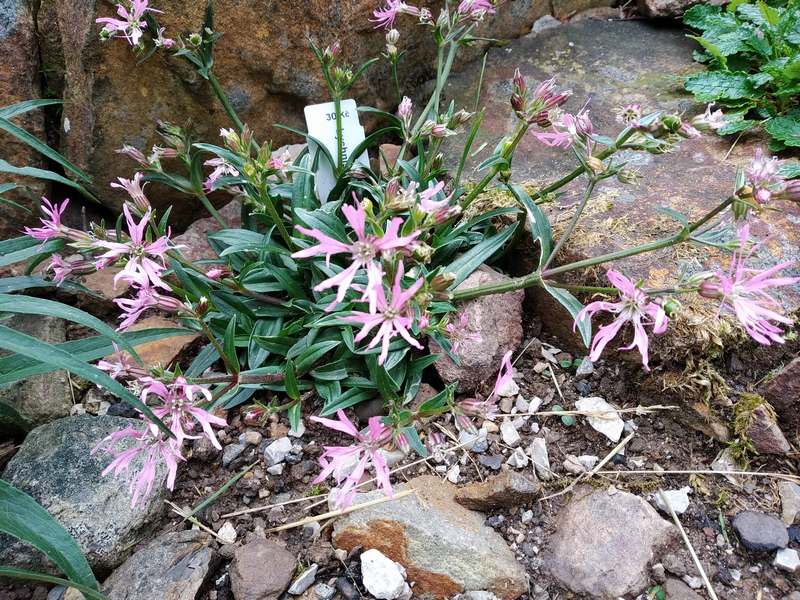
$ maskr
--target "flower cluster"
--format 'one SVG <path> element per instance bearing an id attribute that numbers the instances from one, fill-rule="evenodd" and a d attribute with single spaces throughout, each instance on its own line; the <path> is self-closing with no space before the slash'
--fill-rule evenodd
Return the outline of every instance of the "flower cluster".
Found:
<path id="1" fill-rule="evenodd" d="M 130 0 L 130 2 L 116 4 L 116 12 L 119 18 L 103 17 L 96 19 L 97 23 L 103 25 L 101 32 L 101 39 L 109 39 L 117 37 L 124 38 L 132 47 L 138 47 L 148 25 L 145 17 L 147 13 L 158 13 L 159 11 L 149 6 L 149 0 Z M 174 40 L 164 37 L 164 28 L 159 28 L 154 33 L 154 42 L 157 47 L 172 48 L 175 44 Z"/>

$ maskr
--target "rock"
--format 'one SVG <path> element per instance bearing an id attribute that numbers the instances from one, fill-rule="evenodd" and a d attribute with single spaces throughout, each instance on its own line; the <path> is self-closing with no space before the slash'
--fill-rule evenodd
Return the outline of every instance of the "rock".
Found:
<path id="1" fill-rule="evenodd" d="M 545 15 L 538 19 L 533 25 L 531 32 L 534 34 L 538 34 L 549 29 L 560 27 L 562 25 L 561 21 L 560 21 L 551 15 Z"/>
<path id="2" fill-rule="evenodd" d="M 796 401 L 800 394 L 800 357 L 797 357 L 781 369 L 763 386 L 762 393 L 775 410 L 782 425 L 792 434 L 800 433 L 800 411 L 796 411 Z"/>
<path id="3" fill-rule="evenodd" d="M 484 466 L 490 469 L 495 470 L 500 470 L 502 465 L 503 457 L 500 455 L 480 455 L 478 458 L 479 463 Z"/>
<path id="4" fill-rule="evenodd" d="M 752 410 L 749 416 L 749 421 L 745 432 L 752 442 L 754 447 L 759 454 L 786 454 L 791 451 L 791 447 L 777 423 L 773 411 L 765 405 L 761 404 Z"/>
<path id="5" fill-rule="evenodd" d="M 468 328 L 481 336 L 480 341 L 468 339 L 463 342 L 459 350 L 460 366 L 454 363 L 434 340 L 430 340 L 430 352 L 441 355 L 434 365 L 437 372 L 445 383 L 459 382 L 459 391 L 474 391 L 478 385 L 486 381 L 493 381 L 503 356 L 507 351 L 516 349 L 522 339 L 522 303 L 525 292 L 515 291 L 508 293 L 484 297 L 460 303 L 458 309 L 468 314 Z M 483 264 L 455 289 L 460 290 L 508 280 L 505 276 Z"/>
<path id="6" fill-rule="evenodd" d="M 226 468 L 242 454 L 246 448 L 246 444 L 242 443 L 227 444 L 223 449 L 222 464 Z"/>
<path id="7" fill-rule="evenodd" d="M 565 470 L 569 473 L 576 474 L 581 474 L 587 472 L 583 465 L 579 462 L 577 457 L 573 455 L 568 454 L 563 462 L 563 466 Z"/>
<path id="8" fill-rule="evenodd" d="M 149 342 L 136 346 L 136 351 L 146 366 L 151 367 L 157 366 L 168 367 L 188 346 L 201 337 L 199 333 L 188 331 L 186 335 L 175 336 Z M 153 315 L 145 318 L 131 326 L 128 331 L 135 331 L 159 328 L 178 328 L 182 326 L 174 320 L 157 315 Z"/>
<path id="9" fill-rule="evenodd" d="M 318 565 L 314 563 L 293 581 L 287 592 L 293 595 L 301 595 L 314 583 L 318 569 Z"/>
<path id="10" fill-rule="evenodd" d="M 675 513 L 679 515 L 684 513 L 688 509 L 690 501 L 688 495 L 692 490 L 687 486 L 676 490 L 664 490 L 663 493 L 666 497 L 669 505 Z M 653 496 L 654 501 L 658 509 L 668 515 L 670 514 L 668 505 L 663 500 L 657 491 Z"/>
<path id="11" fill-rule="evenodd" d="M 587 594 L 594 597 L 609 598 L 637 594 L 645 588 L 649 580 L 648 564 L 655 558 L 658 548 L 672 539 L 676 532 L 674 526 L 662 519 L 650 505 L 640 498 L 618 490 L 612 495 L 606 490 L 592 491 L 588 488 L 578 488 L 571 502 L 560 511 L 557 520 L 557 529 L 551 541 L 551 548 L 545 559 L 545 566 L 556 579 L 577 594 Z"/>
<path id="12" fill-rule="evenodd" d="M 576 370 L 575 376 L 577 379 L 581 379 L 589 377 L 594 373 L 594 367 L 592 361 L 587 357 L 582 359 L 580 364 Z"/>
<path id="13" fill-rule="evenodd" d="M 336 589 L 325 583 L 319 583 L 314 588 L 314 595 L 317 600 L 331 600 L 336 593 Z"/>
<path id="14" fill-rule="evenodd" d="M 456 502 L 470 509 L 486 512 L 498 508 L 507 508 L 525 505 L 533 501 L 538 497 L 540 490 L 540 484 L 535 477 L 512 471 L 505 471 L 497 475 L 492 476 L 482 482 L 474 482 L 458 489 L 455 495 Z"/>
<path id="15" fill-rule="evenodd" d="M 93 2 L 76 7 L 72 0 L 50 0 L 48 9 L 39 19 L 39 30 L 54 33 L 43 37 L 41 52 L 44 69 L 56 83 L 53 95 L 65 98 L 61 149 L 71 161 L 86 168 L 104 194 L 104 203 L 118 208 L 122 197 L 107 190 L 107 183 L 135 168 L 134 163 L 124 167 L 113 151 L 127 141 L 148 153 L 152 145 L 161 142 L 155 131 L 156 121 L 169 121 L 178 125 L 190 124 L 204 142 L 219 143 L 218 130 L 232 125 L 209 87 L 184 60 L 166 52 L 138 64 L 128 45 L 118 40 L 102 44 L 95 18 L 113 15 L 113 6 Z M 340 64 L 361 64 L 380 53 L 385 44 L 383 30 L 376 30 L 370 18 L 376 4 L 371 0 L 343 0 L 332 18 L 325 3 L 313 8 L 288 2 L 268 20 L 261 18 L 263 6 L 253 0 L 215 0 L 215 29 L 225 36 L 214 48 L 215 72 L 235 109 L 262 142 L 272 136 L 276 146 L 298 138 L 274 128 L 275 122 L 303 128 L 303 105 L 327 101 L 327 88 L 308 41 L 309 34 L 321 46 L 343 39 Z M 532 23 L 548 11 L 550 3 L 544 0 L 511 3 L 477 30 L 483 36 L 509 39 L 528 32 Z M 435 46 L 427 29 L 414 26 L 414 18 L 401 17 L 397 24 L 402 33 L 401 48 L 415 48 L 414 58 L 402 72 L 405 86 L 431 75 Z M 205 3 L 162 0 L 158 20 L 172 37 L 198 31 L 202 26 Z M 386 64 L 372 67 L 351 92 L 354 97 L 375 99 L 371 104 L 391 111 L 395 92 L 389 93 L 392 72 Z M 174 222 L 187 225 L 200 207 L 194 200 L 154 185 L 150 194 L 161 212 L 170 204 L 175 205 Z M 479 49 L 465 51 L 466 57 L 480 55 Z M 437 14 L 442 1 L 430 6 Z"/>
<path id="16" fill-rule="evenodd" d="M 211 247 L 207 239 L 209 235 L 222 229 L 221 225 L 214 218 L 209 216 L 193 221 L 183 233 L 174 237 L 174 244 L 182 246 L 181 253 L 187 260 L 194 262 L 205 259 L 217 259 L 217 255 Z M 241 204 L 238 200 L 234 200 L 218 210 L 219 214 L 230 228 L 241 228 Z"/>
<path id="17" fill-rule="evenodd" d="M 588 398 L 580 398 L 575 404 L 576 410 L 597 413 L 594 415 L 587 415 L 585 418 L 591 427 L 604 435 L 612 441 L 617 442 L 619 441 L 624 428 L 624 422 L 616 411 L 617 410 L 602 398 L 598 397 L 590 397 Z"/>
<path id="18" fill-rule="evenodd" d="M 511 419 L 506 418 L 501 421 L 500 430 L 501 437 L 504 443 L 512 448 L 519 444 L 521 437 Z"/>
<path id="19" fill-rule="evenodd" d="M 679 18 L 689 8 L 705 0 L 638 0 L 638 8 L 644 16 L 653 17 L 662 17 Z M 708 0 L 707 3 L 719 5 L 724 4 L 728 0 Z"/>
<path id="20" fill-rule="evenodd" d="M 785 571 L 793 573 L 797 572 L 798 568 L 800 568 L 800 557 L 797 550 L 785 548 L 777 551 L 773 564 L 773 565 Z"/>
<path id="21" fill-rule="evenodd" d="M 771 515 L 754 511 L 743 511 L 736 515 L 732 523 L 743 545 L 750 550 L 762 552 L 784 548 L 788 545 L 789 540 L 785 524 L 779 519 Z"/>
<path id="22" fill-rule="evenodd" d="M 464 430 L 460 430 L 458 440 L 459 444 L 464 444 L 463 448 L 479 454 L 488 450 L 487 431 L 482 428 L 475 433 Z"/>
<path id="23" fill-rule="evenodd" d="M 561 19 L 565 19 L 570 18 L 581 12 L 594 8 L 601 7 L 607 7 L 613 3 L 608 0 L 557 0 L 553 5 L 554 17 Z"/>
<path id="24" fill-rule="evenodd" d="M 786 525 L 792 525 L 797 521 L 800 514 L 800 486 L 792 482 L 786 481 L 779 481 L 778 486 L 779 494 L 781 499 L 782 513 L 782 519 Z"/>
<path id="25" fill-rule="evenodd" d="M 7 0 L 0 8 L 0 108 L 22 101 L 40 99 L 42 90 L 42 75 L 36 28 L 35 15 L 39 4 L 33 0 Z M 46 192 L 46 187 L 42 181 L 28 178 L 13 178 L 3 173 L 0 177 L 0 184 L 13 182 L 30 186 L 33 195 L 27 196 L 21 188 L 2 194 L 8 199 L 28 208 L 31 212 L 0 202 L 0 240 L 19 236 L 23 226 L 38 223 L 39 196 Z M 16 166 L 46 168 L 45 161 L 41 155 L 8 133 L 2 132 L 0 136 L 0 157 Z M 44 112 L 39 108 L 12 119 L 15 124 L 25 129 L 40 139 L 44 138 Z"/>
<path id="26" fill-rule="evenodd" d="M 72 407 L 72 392 L 66 371 L 60 370 L 44 374 L 32 376 L 0 390 L 0 402 L 11 405 L 30 426 L 40 425 L 68 415 Z M 52 344 L 62 343 L 66 341 L 65 321 L 51 317 L 34 315 L 16 315 L 8 321 L 7 326 L 20 332 Z M 4 433 L 6 426 L 0 418 L 0 434 Z"/>
<path id="27" fill-rule="evenodd" d="M 405 569 L 399 564 L 390 559 L 376 549 L 369 549 L 360 556 L 361 564 L 362 580 L 365 588 L 371 595 L 380 600 L 394 600 L 401 597 L 410 598 L 412 592 L 405 580 Z"/>
<path id="28" fill-rule="evenodd" d="M 582 455 L 577 457 L 578 463 L 582 465 L 586 471 L 591 471 L 599 461 L 599 457 L 592 455 Z"/>
<path id="29" fill-rule="evenodd" d="M 555 76 L 561 86 L 575 92 L 563 109 L 575 113 L 589 97 L 594 130 L 614 136 L 621 129 L 615 121 L 615 108 L 628 103 L 641 103 L 647 110 L 694 114 L 703 112 L 682 89 L 681 78 L 699 68 L 691 56 L 698 46 L 680 27 L 671 28 L 641 20 L 614 21 L 583 20 L 521 38 L 488 53 L 480 103 L 487 111 L 473 146 L 486 148 L 468 161 L 464 175 L 476 181 L 485 175 L 473 169 L 488 157 L 514 120 L 509 107 L 510 81 L 517 66 L 530 85 Z M 642 154 L 621 155 L 618 160 L 634 160 L 644 183 L 637 187 L 606 179 L 593 196 L 578 229 L 554 264 L 580 260 L 650 242 L 680 228 L 660 210 L 665 205 L 695 220 L 729 196 L 737 168 L 752 160 L 755 145 L 765 143 L 755 135 L 729 152 L 732 141 L 716 135 L 706 135 L 684 142 L 676 152 L 661 156 Z M 688 353 L 719 352 L 739 334 L 722 326 L 710 329 L 718 306 L 696 299 L 697 305 L 684 304 L 678 329 L 674 320 L 670 335 L 655 338 L 651 346 L 651 366 L 662 360 L 679 362 L 674 373 L 678 381 L 686 365 L 680 362 Z M 514 156 L 513 179 L 543 185 L 572 170 L 575 158 L 563 150 L 546 147 L 529 134 L 522 139 Z M 757 238 L 775 240 L 762 248 L 764 264 L 774 264 L 800 256 L 800 206 L 787 202 L 777 211 L 759 218 Z M 614 268 L 653 287 L 674 285 L 674 269 L 663 268 L 674 263 L 674 248 L 614 261 Z M 545 330 L 566 342 L 575 338 L 575 348 L 583 346 L 572 334 L 572 322 L 561 305 L 540 288 L 530 288 L 531 307 L 540 318 Z M 557 227 L 567 221 L 585 188 L 585 182 L 577 180 L 564 188 L 559 201 L 543 207 Z M 459 105 L 473 98 L 481 68 L 456 74 L 444 89 L 445 101 Z M 458 138 L 451 138 L 444 148 L 445 164 L 457 165 L 463 149 Z M 783 294 L 790 314 L 800 306 L 800 286 Z M 513 262 L 513 275 L 528 275 L 534 267 L 519 254 Z M 712 253 L 706 253 L 692 268 L 693 272 L 719 267 Z M 629 333 L 608 349 L 607 356 L 617 356 L 616 347 L 631 340 Z M 583 271 L 569 282 L 587 284 Z M 492 193 L 487 200 L 480 196 L 476 202 L 502 202 Z M 692 177 L 681 177 L 679 186 L 675 177 L 682 173 L 692 173 Z M 619 354 L 638 361 L 637 353 Z M 689 319 L 697 311 L 697 322 Z M 703 392 L 695 398 L 702 403 Z"/>
<path id="30" fill-rule="evenodd" d="M 145 547 L 137 551 L 112 573 L 102 586 L 102 591 L 112 600 L 151 600 L 155 598 L 162 600 L 194 600 L 215 565 L 216 557 L 210 545 L 211 537 L 206 533 L 195 530 L 187 530 L 164 534 L 148 543 Z"/>
<path id="31" fill-rule="evenodd" d="M 276 600 L 286 590 L 292 579 L 296 565 L 296 559 L 294 555 L 287 551 L 285 547 L 274 541 L 257 538 L 237 548 L 230 569 L 231 589 L 235 600 Z"/>
<path id="32" fill-rule="evenodd" d="M 528 451 L 534 463 L 535 472 L 541 480 L 550 480 L 553 476 L 550 465 L 546 442 L 544 438 L 535 438 L 528 450 Z"/>
<path id="33" fill-rule="evenodd" d="M 398 491 L 410 487 L 417 493 L 392 502 L 375 505 L 349 514 L 337 520 L 334 526 L 333 539 L 335 546 L 349 551 L 358 546 L 378 550 L 404 567 L 417 595 L 427 594 L 439 598 L 448 597 L 466 590 L 488 590 L 505 600 L 512 600 L 527 592 L 528 586 L 524 570 L 517 562 L 501 536 L 484 525 L 482 515 L 464 508 L 454 501 L 455 488 L 433 476 L 421 476 L 400 487 Z M 381 492 L 374 492 L 357 498 L 358 503 L 382 497 Z"/>
<path id="34" fill-rule="evenodd" d="M 263 436 L 260 432 L 253 430 L 248 430 L 240 435 L 240 442 L 243 442 L 249 445 L 257 446 L 261 443 Z"/>
<path id="35" fill-rule="evenodd" d="M 508 465 L 515 468 L 520 469 L 527 467 L 529 462 L 529 458 L 525 452 L 522 448 L 515 448 L 511 455 L 507 461 Z"/>
<path id="36" fill-rule="evenodd" d="M 264 455 L 267 462 L 268 466 L 273 466 L 284 461 L 289 453 L 292 451 L 292 440 L 288 437 L 283 437 L 270 443 L 264 450 Z"/>
<path id="37" fill-rule="evenodd" d="M 217 531 L 218 539 L 224 544 L 232 544 L 236 542 L 237 536 L 237 532 L 235 527 L 232 522 L 226 521 L 221 528 Z"/>
<path id="38" fill-rule="evenodd" d="M 45 508 L 75 539 L 92 567 L 100 572 L 109 571 L 124 561 L 132 548 L 146 536 L 149 524 L 161 513 L 166 492 L 164 485 L 166 472 L 156 474 L 152 493 L 141 506 L 131 507 L 131 497 L 127 485 L 112 477 L 101 474 L 112 459 L 104 452 L 90 453 L 109 434 L 122 428 L 139 425 L 141 421 L 111 416 L 92 417 L 83 415 L 63 418 L 37 428 L 30 432 L 18 452 L 6 467 L 3 479 L 31 496 Z M 0 563 L 41 571 L 44 563 L 41 553 L 22 543 L 0 536 Z"/>
<path id="39" fill-rule="evenodd" d="M 668 578 L 663 587 L 667 600 L 702 600 L 702 597 L 681 580 L 673 578 Z"/>

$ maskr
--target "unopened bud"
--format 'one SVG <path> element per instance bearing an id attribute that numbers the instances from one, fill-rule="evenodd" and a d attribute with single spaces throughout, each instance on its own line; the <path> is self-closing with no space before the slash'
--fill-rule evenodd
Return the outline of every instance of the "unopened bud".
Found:
<path id="1" fill-rule="evenodd" d="M 513 78 L 513 84 L 515 88 L 518 93 L 523 94 L 526 90 L 526 84 L 525 80 L 520 71 L 518 67 L 515 71 Z"/>
<path id="2" fill-rule="evenodd" d="M 423 242 L 417 242 L 413 244 L 412 255 L 414 258 L 420 262 L 426 263 L 429 262 L 432 257 L 433 253 L 433 248 L 429 245 Z"/>
<path id="3" fill-rule="evenodd" d="M 399 31 L 395 29 L 391 29 L 386 35 L 386 40 L 387 44 L 394 45 L 398 43 L 400 36 Z"/>
<path id="4" fill-rule="evenodd" d="M 524 111 L 524 107 L 525 103 L 523 97 L 519 94 L 515 92 L 511 97 L 510 101 L 513 111 L 520 113 Z"/>
<path id="5" fill-rule="evenodd" d="M 599 174 L 605 171 L 605 165 L 602 160 L 594 156 L 589 156 L 586 161 L 589 167 L 595 174 Z"/>
<path id="6" fill-rule="evenodd" d="M 776 197 L 793 202 L 800 202 L 800 179 L 794 179 L 786 182 L 782 191 L 776 194 Z"/>
<path id="7" fill-rule="evenodd" d="M 699 287 L 698 292 L 702 297 L 710 299 L 720 299 L 723 295 L 720 289 L 719 284 L 711 280 L 706 280 L 701 283 Z"/>
<path id="8" fill-rule="evenodd" d="M 408 454 L 411 450 L 411 445 L 406 434 L 401 432 L 395 435 L 394 440 L 395 445 L 399 450 L 405 454 Z"/>
<path id="9" fill-rule="evenodd" d="M 193 33 L 189 35 L 188 40 L 189 45 L 193 46 L 194 47 L 199 47 L 202 42 L 202 36 L 198 33 Z"/>
<path id="10" fill-rule="evenodd" d="M 662 307 L 667 315 L 671 317 L 678 313 L 682 306 L 678 300 L 674 298 L 668 298 L 662 303 Z"/>

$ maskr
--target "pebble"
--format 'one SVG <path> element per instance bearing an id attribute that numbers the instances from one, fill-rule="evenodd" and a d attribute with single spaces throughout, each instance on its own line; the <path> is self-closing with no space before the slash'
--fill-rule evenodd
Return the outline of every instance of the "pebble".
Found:
<path id="1" fill-rule="evenodd" d="M 498 425 L 492 421 L 486 420 L 482 424 L 481 428 L 487 431 L 487 433 L 498 433 L 499 429 Z"/>
<path id="2" fill-rule="evenodd" d="M 336 593 L 336 589 L 333 587 L 325 583 L 320 583 L 314 586 L 314 594 L 317 600 L 331 600 Z"/>
<path id="3" fill-rule="evenodd" d="M 360 599 L 361 595 L 356 587 L 345 577 L 338 577 L 335 583 L 336 588 L 346 600 L 351 600 Z"/>
<path id="4" fill-rule="evenodd" d="M 460 466 L 457 464 L 455 464 L 449 468 L 446 476 L 447 480 L 454 484 L 458 483 L 460 475 Z"/>
<path id="5" fill-rule="evenodd" d="M 529 453 L 534 463 L 536 473 L 541 480 L 550 480 L 553 476 L 550 465 L 545 438 L 535 438 L 528 450 Z"/>
<path id="6" fill-rule="evenodd" d="M 222 461 L 223 467 L 227 467 L 243 453 L 247 446 L 243 443 L 233 443 L 235 444 L 230 444 L 224 447 L 223 452 Z"/>
<path id="7" fill-rule="evenodd" d="M 624 428 L 624 422 L 614 408 L 601 397 L 588 397 L 580 398 L 575 404 L 576 410 L 600 413 L 593 416 L 585 416 L 586 420 L 592 428 L 606 436 L 610 440 L 615 442 L 619 441 Z"/>
<path id="8" fill-rule="evenodd" d="M 236 530 L 234 526 L 230 521 L 226 521 L 222 526 L 217 532 L 218 538 L 222 543 L 227 544 L 234 544 L 237 538 L 237 534 Z"/>
<path id="9" fill-rule="evenodd" d="M 787 572 L 794 573 L 800 568 L 800 557 L 797 551 L 793 549 L 785 548 L 777 551 L 773 564 L 773 565 Z"/>
<path id="10" fill-rule="evenodd" d="M 575 377 L 578 379 L 583 379 L 588 377 L 592 375 L 594 371 L 594 366 L 591 360 L 587 357 L 582 359 L 582 360 L 575 373 Z"/>
<path id="11" fill-rule="evenodd" d="M 586 471 L 582 464 L 581 465 L 576 456 L 568 454 L 563 462 L 563 466 L 565 470 L 569 473 L 576 474 L 581 474 Z"/>
<path id="12" fill-rule="evenodd" d="M 582 455 L 577 457 L 578 462 L 588 471 L 592 470 L 599 461 L 599 457 L 592 455 Z"/>
<path id="13" fill-rule="evenodd" d="M 495 470 L 500 470 L 504 458 L 500 455 L 480 455 L 478 458 L 479 463 L 484 466 L 490 469 Z"/>
<path id="14" fill-rule="evenodd" d="M 778 488 L 782 505 L 782 516 L 783 520 L 786 525 L 793 525 L 800 514 L 800 486 L 794 483 L 786 481 L 783 481 L 778 484 Z"/>
<path id="15" fill-rule="evenodd" d="M 475 433 L 464 430 L 459 431 L 459 444 L 463 444 L 465 449 L 479 454 L 486 451 L 488 447 L 487 433 L 486 429 L 482 428 Z"/>
<path id="16" fill-rule="evenodd" d="M 592 389 L 592 386 L 590 382 L 584 379 L 578 379 L 573 382 L 574 389 L 582 396 L 591 393 Z"/>
<path id="17" fill-rule="evenodd" d="M 684 513 L 688 509 L 690 502 L 688 495 L 691 491 L 690 487 L 686 486 L 676 490 L 665 490 L 663 493 L 675 513 L 679 515 Z M 656 507 L 666 514 L 669 514 L 669 509 L 666 503 L 662 499 L 660 493 L 654 493 L 653 497 Z"/>
<path id="18" fill-rule="evenodd" d="M 521 516 L 521 522 L 522 524 L 526 524 L 530 523 L 533 519 L 534 514 L 532 510 L 525 510 Z"/>
<path id="19" fill-rule="evenodd" d="M 514 405 L 518 412 L 525 413 L 529 412 L 530 404 L 523 396 L 519 395 L 517 397 Z"/>
<path id="20" fill-rule="evenodd" d="M 529 463 L 529 457 L 522 448 L 516 448 L 508 459 L 507 464 L 515 468 L 519 469 L 527 467 Z"/>
<path id="21" fill-rule="evenodd" d="M 274 441 L 267 446 L 264 451 L 265 458 L 269 467 L 285 461 L 290 452 L 293 450 L 291 438 L 287 437 L 283 437 Z"/>
<path id="22" fill-rule="evenodd" d="M 269 467 L 266 470 L 269 474 L 278 476 L 283 474 L 284 469 L 286 464 L 280 463 L 281 464 L 276 464 Z"/>
<path id="23" fill-rule="evenodd" d="M 505 444 L 511 447 L 517 446 L 521 440 L 521 437 L 514 424 L 510 419 L 504 419 L 501 424 L 500 427 L 501 438 Z"/>
<path id="24" fill-rule="evenodd" d="M 253 430 L 248 430 L 239 436 L 239 442 L 247 444 L 256 446 L 261 443 L 263 437 L 261 433 L 257 431 Z"/>
<path id="25" fill-rule="evenodd" d="M 318 569 L 318 565 L 314 563 L 299 576 L 294 580 L 288 590 L 288 593 L 294 595 L 298 595 L 302 594 L 314 583 Z"/>
<path id="26" fill-rule="evenodd" d="M 733 520 L 733 526 L 742 542 L 751 551 L 769 551 L 784 548 L 788 545 L 789 540 L 787 530 L 783 521 L 771 515 L 754 511 L 742 511 Z"/>
<path id="27" fill-rule="evenodd" d="M 380 600 L 394 600 L 400 598 L 411 598 L 411 590 L 405 579 L 405 569 L 400 565 L 387 557 L 376 549 L 369 549 L 361 555 L 361 565 L 362 579 L 364 586 L 371 595 Z"/>
<path id="28" fill-rule="evenodd" d="M 505 521 L 505 517 L 502 515 L 494 515 L 486 519 L 485 524 L 490 527 L 496 528 L 502 525 Z"/>

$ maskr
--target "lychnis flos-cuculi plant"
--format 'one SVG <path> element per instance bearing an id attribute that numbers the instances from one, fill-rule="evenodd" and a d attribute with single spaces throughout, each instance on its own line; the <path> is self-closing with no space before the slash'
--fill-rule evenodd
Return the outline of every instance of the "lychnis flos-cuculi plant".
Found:
<path id="1" fill-rule="evenodd" d="M 387 29 L 385 53 L 397 83 L 403 36 L 395 29 L 405 18 L 430 32 L 438 49 L 435 86 L 425 106 L 414 105 L 398 86 L 396 115 L 366 108 L 384 124 L 348 154 L 343 146 L 341 105 L 353 84 L 376 59 L 356 68 L 343 63 L 339 43 L 315 49 L 336 115 L 336 142 L 329 148 L 309 131 L 307 148 L 296 157 L 275 153 L 238 118 L 213 72 L 213 48 L 218 36 L 209 13 L 203 30 L 184 39 L 168 39 L 147 0 L 119 4 L 117 17 L 100 20 L 103 38 L 121 38 L 141 55 L 160 49 L 186 59 L 209 84 L 232 121 L 218 141 L 200 142 L 187 129 L 160 123 L 164 145 L 146 153 L 127 145 L 119 151 L 138 162 L 140 172 L 112 184 L 131 195 L 116 229 L 94 224 L 88 232 L 68 228 L 60 221 L 65 206 L 44 201 L 42 226 L 25 232 L 40 241 L 62 239 L 68 252 L 52 256 L 50 271 L 56 281 L 117 265 L 116 282 L 130 285 L 130 293 L 117 300 L 120 331 L 130 327 L 151 308 L 169 312 L 205 336 L 207 344 L 189 369 L 147 371 L 121 354 L 98 365 L 133 388 L 166 428 L 142 414 L 143 424 L 110 435 L 97 449 L 114 455 L 107 471 L 130 476 L 134 503 L 149 493 L 160 465 L 166 466 L 171 488 L 187 440 L 205 436 L 217 446 L 214 428 L 226 425 L 220 411 L 249 402 L 256 391 L 262 399 L 243 412 L 246 422 L 282 412 L 298 428 L 304 411 L 319 413 L 310 419 L 353 438 L 349 446 L 325 447 L 318 482 L 335 479 L 339 506 L 350 504 L 363 475 L 372 470 L 381 489 L 392 494 L 385 452 L 392 447 L 425 455 L 439 434 L 423 430 L 431 418 L 451 413 L 459 429 L 475 430 L 477 419 L 497 419 L 499 391 L 511 383 L 511 355 L 504 356 L 495 387 L 488 395 L 456 401 L 453 386 L 412 408 L 424 371 L 436 359 L 425 352 L 430 338 L 457 361 L 461 344 L 476 337 L 458 301 L 534 286 L 542 287 L 564 306 L 596 360 L 609 344 L 639 351 L 646 370 L 651 335 L 669 335 L 670 318 L 680 307 L 674 296 L 692 294 L 717 305 L 719 314 L 730 314 L 760 344 L 783 343 L 783 328 L 791 324 L 772 292 L 800 280 L 788 273 L 794 261 L 759 270 L 749 262 L 760 242 L 751 238 L 751 222 L 782 201 L 800 201 L 800 184 L 783 178 L 777 161 L 759 153 L 737 177 L 734 194 L 666 238 L 573 263 L 556 262 L 595 189 L 612 176 L 630 184 L 636 176 L 617 156 L 620 151 L 661 154 L 673 151 L 681 140 L 721 126 L 722 114 L 711 110 L 690 120 L 674 114 L 644 114 L 637 104 L 619 108 L 617 133 L 595 131 L 588 105 L 573 114 L 563 109 L 570 94 L 553 80 L 531 83 L 517 72 L 510 84 L 513 127 L 479 168 L 477 184 L 463 182 L 464 164 L 482 117 L 440 99 L 458 48 L 473 41 L 475 30 L 497 7 L 489 0 L 466 0 L 436 16 L 428 9 L 392 0 L 374 10 L 374 26 Z M 704 245 L 711 230 L 729 232 L 723 248 L 731 252 L 729 268 L 679 278 L 670 289 L 651 289 L 612 267 L 616 260 L 678 244 Z M 198 198 L 224 228 L 208 238 L 218 258 L 196 262 L 187 260 L 170 237 L 168 214 L 157 214 L 147 199 L 147 183 L 157 181 Z M 513 182 L 514 151 L 526 135 L 575 157 L 575 169 L 532 192 Z M 540 252 L 536 269 L 528 275 L 485 286 L 456 289 L 471 272 L 522 239 L 527 225 Z M 559 189 L 578 178 L 585 183 L 585 194 L 557 241 L 541 207 Z M 396 162 L 380 174 L 358 158 L 388 136 L 402 142 Z M 222 190 L 242 200 L 243 226 L 230 230 L 205 194 Z M 559 276 L 604 264 L 609 287 L 592 288 L 563 284 Z M 345 414 L 357 403 L 382 397 L 389 416 L 372 418 L 362 431 Z M 481 212 L 477 200 L 492 187 L 508 193 L 516 206 Z M 444 139 L 463 134 L 460 164 L 445 166 L 441 150 Z M 327 168 L 334 187 L 320 199 L 315 191 L 315 176 Z M 585 306 L 574 294 L 592 292 Z M 592 339 L 591 320 L 602 321 Z"/>

